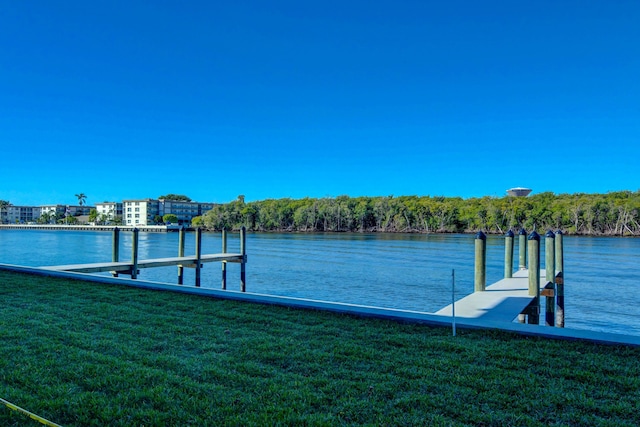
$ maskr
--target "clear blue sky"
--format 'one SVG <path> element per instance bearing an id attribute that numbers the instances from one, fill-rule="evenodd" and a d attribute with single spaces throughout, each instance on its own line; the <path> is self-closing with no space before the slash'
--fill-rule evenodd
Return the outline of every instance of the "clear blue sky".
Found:
<path id="1" fill-rule="evenodd" d="M 74 194 L 84 192 L 90 203 L 182 193 L 198 201 L 226 202 L 243 193 L 248 201 L 270 198 L 381 195 L 503 196 L 507 188 L 521 186 L 557 193 L 593 193 L 640 189 L 640 1 L 628 1 L 242 1 L 25 1 L 2 1 L 0 21 L 0 198 L 18 205 L 78 202 Z"/>

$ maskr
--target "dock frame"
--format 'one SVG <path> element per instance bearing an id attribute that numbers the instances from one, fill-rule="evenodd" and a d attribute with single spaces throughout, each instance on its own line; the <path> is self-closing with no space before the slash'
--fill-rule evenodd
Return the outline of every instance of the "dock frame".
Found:
<path id="1" fill-rule="evenodd" d="M 115 278 L 120 274 L 130 275 L 131 279 L 136 279 L 142 268 L 173 266 L 178 266 L 178 284 L 183 285 L 183 268 L 196 268 L 195 287 L 201 286 L 201 278 L 200 271 L 204 263 L 215 262 L 222 262 L 222 289 L 226 289 L 226 263 L 241 263 L 240 282 L 240 292 L 246 292 L 246 269 L 245 265 L 247 261 L 246 246 L 246 228 L 242 227 L 240 231 L 240 253 L 227 253 L 226 231 L 222 232 L 222 253 L 212 254 L 201 254 L 201 236 L 202 231 L 199 227 L 195 230 L 196 246 L 196 254 L 189 256 L 184 256 L 184 237 L 185 229 L 181 227 L 180 231 L 179 256 L 174 257 L 140 260 L 138 258 L 138 229 L 133 229 L 132 257 L 130 261 L 119 261 L 119 228 L 114 228 L 113 235 L 112 262 L 48 266 L 39 267 L 46 270 L 85 273 L 91 273 L 110 272 Z"/>

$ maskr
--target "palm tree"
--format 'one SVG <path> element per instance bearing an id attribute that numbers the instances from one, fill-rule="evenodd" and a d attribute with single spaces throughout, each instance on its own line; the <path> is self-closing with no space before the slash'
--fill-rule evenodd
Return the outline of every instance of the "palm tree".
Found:
<path id="1" fill-rule="evenodd" d="M 83 193 L 78 193 L 80 194 L 75 194 L 75 197 L 77 197 L 79 205 L 82 206 L 83 206 L 86 200 L 87 196 Z"/>

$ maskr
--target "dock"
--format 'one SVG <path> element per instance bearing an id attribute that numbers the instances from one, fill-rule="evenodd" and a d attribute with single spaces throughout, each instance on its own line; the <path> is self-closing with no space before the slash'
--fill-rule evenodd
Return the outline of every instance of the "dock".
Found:
<path id="1" fill-rule="evenodd" d="M 481 231 L 476 235 L 475 246 L 474 292 L 435 312 L 435 315 L 446 316 L 452 319 L 476 319 L 482 322 L 501 322 L 510 323 L 517 319 L 519 323 L 540 324 L 542 297 L 545 301 L 544 324 L 548 326 L 564 327 L 564 285 L 563 236 L 561 231 L 554 233 L 550 230 L 545 236 L 545 269 L 540 269 L 540 236 L 534 231 L 528 237 L 525 231 L 521 230 L 519 240 L 519 256 L 518 269 L 514 270 L 514 233 L 510 230 L 505 237 L 505 255 L 504 278 L 488 286 L 486 284 L 486 237 Z"/>
<path id="2" fill-rule="evenodd" d="M 526 237 L 521 232 L 520 260 L 517 271 L 513 272 L 513 234 L 507 234 L 505 251 L 505 278 L 484 288 L 483 280 L 486 263 L 482 238 L 476 240 L 476 280 L 477 291 L 434 313 L 395 309 L 246 292 L 244 285 L 244 266 L 246 259 L 243 228 L 241 232 L 241 252 L 236 254 L 226 253 L 226 232 L 223 231 L 223 252 L 218 254 L 201 255 L 198 262 L 197 255 L 154 259 L 122 262 L 118 261 L 89 264 L 34 267 L 0 264 L 0 270 L 24 274 L 30 274 L 79 280 L 153 290 L 175 292 L 206 297 L 313 310 L 321 310 L 358 316 L 424 324 L 441 327 L 452 327 L 455 335 L 456 326 L 467 329 L 493 329 L 513 332 L 521 335 L 568 340 L 583 340 L 603 344 L 640 346 L 640 336 L 626 335 L 564 328 L 564 298 L 562 236 L 558 231 L 554 237 L 547 236 L 547 243 L 555 243 L 554 249 L 547 250 L 547 264 L 545 270 L 526 268 L 527 250 Z M 185 267 L 195 268 L 204 262 L 222 262 L 223 289 L 156 282 L 135 279 L 136 267 L 143 268 L 177 265 L 179 270 Z M 241 291 L 226 290 L 226 262 L 241 262 Z M 538 317 L 541 297 L 547 298 L 545 306 L 548 310 L 553 307 L 556 313 L 556 327 L 541 327 L 533 321 Z M 536 267 L 539 255 L 536 235 L 532 233 L 529 242 L 530 267 Z M 541 287 L 539 278 L 554 270 L 555 283 L 549 281 Z M 112 272 L 114 277 L 90 273 Z M 117 277 L 118 272 L 132 277 Z M 117 231 L 113 239 L 117 244 Z M 546 321 L 553 317 L 546 316 Z"/>
<path id="3" fill-rule="evenodd" d="M 512 322 L 529 307 L 535 297 L 529 296 L 528 278 L 529 270 L 519 270 L 510 278 L 504 278 L 493 284 L 486 287 L 485 291 L 473 293 L 455 302 L 455 316 L 461 318 L 471 318 L 492 321 Z M 454 302 L 433 314 L 448 316 L 453 316 Z"/>
<path id="4" fill-rule="evenodd" d="M 91 274 L 108 272 L 117 278 L 120 274 L 129 275 L 133 280 L 137 279 L 140 269 L 147 268 L 174 266 L 178 266 L 177 285 L 183 285 L 184 277 L 184 268 L 195 268 L 195 287 L 201 287 L 201 269 L 204 263 L 217 262 L 222 262 L 222 289 L 226 291 L 227 283 L 227 263 L 240 263 L 240 292 L 246 292 L 246 228 L 242 227 L 240 231 L 240 253 L 227 253 L 227 235 L 225 230 L 222 231 L 222 252 L 213 254 L 201 254 L 202 230 L 198 227 L 195 231 L 195 255 L 185 256 L 185 227 L 179 227 L 178 257 L 146 259 L 142 260 L 138 259 L 138 235 L 140 230 L 134 227 L 133 231 L 131 259 L 127 261 L 120 261 L 120 229 L 116 227 L 112 231 L 113 235 L 112 246 L 112 262 L 106 262 L 48 266 L 38 267 L 43 270 L 50 271 Z"/>
<path id="5" fill-rule="evenodd" d="M 170 266 L 181 266 L 189 268 L 195 268 L 198 261 L 201 263 L 214 262 L 242 262 L 243 258 L 243 254 L 223 253 L 213 254 L 202 255 L 199 259 L 195 256 L 162 258 L 142 260 L 137 260 L 137 268 L 148 268 Z M 134 266 L 133 262 L 103 262 L 101 263 L 95 263 L 68 265 L 44 266 L 40 268 L 51 270 L 85 273 L 116 272 L 131 275 Z"/>

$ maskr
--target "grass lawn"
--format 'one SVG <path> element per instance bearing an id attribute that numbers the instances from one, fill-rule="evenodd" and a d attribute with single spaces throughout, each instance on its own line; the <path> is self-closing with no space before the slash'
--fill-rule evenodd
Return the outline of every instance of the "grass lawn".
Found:
<path id="1" fill-rule="evenodd" d="M 63 426 L 369 425 L 462 425 L 485 426 L 583 425 L 640 426 L 640 348 L 519 337 L 501 332 L 459 330 L 455 338 L 449 329 L 200 297 L 4 272 L 0 271 L 0 397 Z M 39 426 L 37 422 L 0 404 L 0 426 Z"/>

